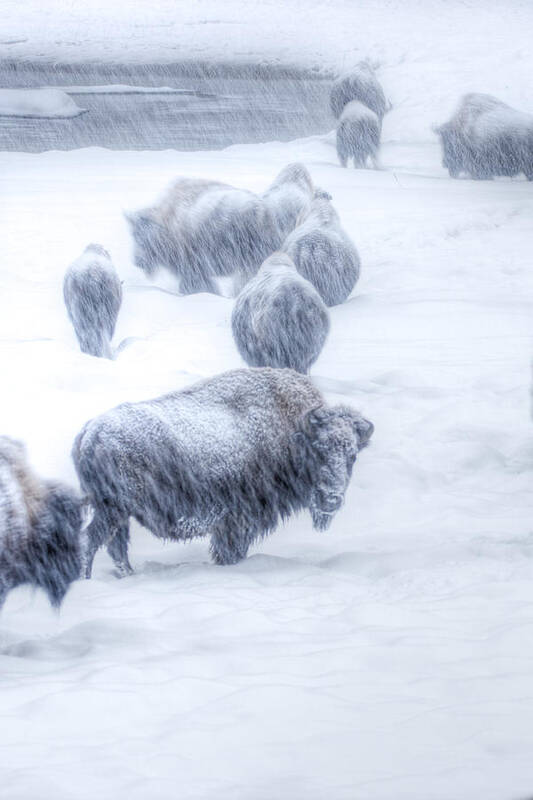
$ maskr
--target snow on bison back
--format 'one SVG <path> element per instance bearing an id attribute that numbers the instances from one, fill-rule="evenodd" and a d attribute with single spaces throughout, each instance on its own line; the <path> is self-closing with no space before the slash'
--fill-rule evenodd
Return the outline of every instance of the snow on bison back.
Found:
<path id="1" fill-rule="evenodd" d="M 272 532 L 280 520 L 305 507 L 310 511 L 315 529 L 324 530 L 341 506 L 358 452 L 368 444 L 374 426 L 357 412 L 345 406 L 327 407 L 322 396 L 307 377 L 288 369 L 257 368 L 230 371 L 153 400 L 122 404 L 88 422 L 75 440 L 72 456 L 83 488 L 94 507 L 94 517 L 89 528 L 84 574 L 89 578 L 96 549 L 105 544 L 121 576 L 132 572 L 128 559 L 129 520 L 131 516 L 161 539 L 182 539 L 210 535 L 212 557 L 216 564 L 233 564 L 245 557 L 251 542 Z"/>

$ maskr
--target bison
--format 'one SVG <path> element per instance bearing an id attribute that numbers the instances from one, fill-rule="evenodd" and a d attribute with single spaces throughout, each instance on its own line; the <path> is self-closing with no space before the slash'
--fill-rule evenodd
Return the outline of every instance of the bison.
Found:
<path id="1" fill-rule="evenodd" d="M 462 98 L 458 108 L 450 120 L 435 129 L 441 140 L 443 155 L 442 163 L 451 177 L 456 178 L 463 174 L 475 179 L 490 179 L 497 176 L 514 176 L 523 173 L 528 180 L 533 180 L 533 116 L 516 110 L 491 95 L 476 93 L 469 93 Z"/>
<path id="2" fill-rule="evenodd" d="M 71 583 L 80 576 L 81 564 L 80 535 L 84 518 L 84 502 L 69 488 L 57 483 L 39 480 L 28 465 L 25 445 L 21 442 L 6 436 L 0 436 L 0 608 L 9 591 L 19 585 L 27 583 L 44 590 L 53 606 L 59 607 Z"/>
<path id="3" fill-rule="evenodd" d="M 323 199 L 314 199 L 309 212 L 300 224 L 286 240 L 283 249 L 291 258 L 300 274 L 314 286 L 327 306 L 333 306 L 342 303 L 350 294 L 360 275 L 360 259 L 354 244 L 342 228 L 338 215 L 330 201 Z"/>
<path id="4" fill-rule="evenodd" d="M 390 107 L 387 103 L 383 90 L 372 67 L 366 62 L 359 62 L 351 72 L 337 79 L 332 85 L 330 97 L 330 104 L 333 115 L 338 119 L 347 104 L 355 100 L 363 104 L 376 114 L 381 129 L 383 117 Z"/>
<path id="5" fill-rule="evenodd" d="M 352 101 L 345 106 L 338 122 L 336 136 L 336 145 L 338 157 L 342 167 L 347 167 L 349 159 L 353 159 L 355 168 L 364 168 L 369 158 L 376 169 L 378 166 L 378 156 L 381 126 L 377 115 L 365 105 L 358 101 Z"/>
<path id="6" fill-rule="evenodd" d="M 310 174 L 304 165 L 300 163 L 291 163 L 280 172 L 266 192 L 263 194 L 263 198 L 273 217 L 276 227 L 278 238 L 277 246 L 279 247 L 296 225 L 299 217 L 308 210 L 315 193 L 323 191 L 315 188 Z"/>
<path id="7" fill-rule="evenodd" d="M 262 199 L 251 192 L 213 181 L 198 179 L 180 178 L 171 185 L 157 205 L 125 216 L 131 227 L 134 243 L 134 263 L 150 277 L 161 266 L 167 268 L 179 281 L 182 294 L 201 292 L 219 293 L 216 278 L 233 276 L 237 290 L 255 273 L 265 258 L 277 248 L 279 235 L 271 213 Z"/>
<path id="8" fill-rule="evenodd" d="M 233 336 L 240 354 L 249 366 L 287 368 L 306 374 L 321 352 L 329 331 L 329 316 L 327 308 L 315 288 L 297 272 L 295 265 L 287 254 L 278 252 L 265 261 L 257 274 L 242 290 L 235 303 L 231 319 Z"/>
<path id="9" fill-rule="evenodd" d="M 122 285 L 111 261 L 109 254 L 100 244 L 89 244 L 79 258 L 70 265 L 64 277 L 63 288 L 64 299 L 69 317 L 73 325 L 82 352 L 98 357 L 112 358 L 111 342 L 122 301 Z"/>
<path id="10" fill-rule="evenodd" d="M 133 517 L 159 538 L 184 540 L 199 536 L 210 536 L 210 551 L 215 564 L 234 564 L 245 557 L 251 542 L 272 532 L 280 521 L 299 509 L 308 508 L 315 528 L 324 531 L 343 502 L 356 456 L 368 444 L 374 426 L 359 413 L 345 406 L 329 407 L 308 378 L 289 369 L 256 368 L 235 370 L 201 381 L 190 387 L 149 401 L 122 404 L 88 422 L 77 436 L 72 453 L 79 479 L 95 511 L 89 528 L 84 573 L 90 578 L 93 556 L 104 543 L 121 576 L 132 572 L 128 559 L 129 517 Z"/>

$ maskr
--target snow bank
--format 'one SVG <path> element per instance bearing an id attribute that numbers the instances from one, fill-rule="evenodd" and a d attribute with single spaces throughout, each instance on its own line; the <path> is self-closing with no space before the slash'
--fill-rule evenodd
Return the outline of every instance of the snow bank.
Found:
<path id="1" fill-rule="evenodd" d="M 6 722 L 0 729 L 3 792 L 10 800 L 120 798 L 206 800 L 300 800 L 442 800 L 470 798 L 505 800 L 530 796 L 533 741 L 531 685 L 533 564 L 531 534 L 533 443 L 528 404 L 533 285 L 530 250 L 533 198 L 527 181 L 452 181 L 440 166 L 438 146 L 385 145 L 382 171 L 343 170 L 337 165 L 333 139 L 327 137 L 282 144 L 236 146 L 218 153 L 120 153 L 96 149 L 35 155 L 0 153 L 3 234 L 0 240 L 0 408 L 3 430 L 26 440 L 32 463 L 41 474 L 75 481 L 69 453 L 73 437 L 88 418 L 120 402 L 155 396 L 241 364 L 230 330 L 232 300 L 211 295 L 177 296 L 170 278 L 163 292 L 131 264 L 131 244 L 122 209 L 146 206 L 178 174 L 206 177 L 262 192 L 285 163 L 303 159 L 317 184 L 330 191 L 344 227 L 361 251 L 362 273 L 351 300 L 331 310 L 331 334 L 311 373 L 329 400 L 359 407 L 377 426 L 372 443 L 357 463 L 344 506 L 327 534 L 314 533 L 307 514 L 294 519 L 256 546 L 243 564 L 221 569 L 210 564 L 206 541 L 166 545 L 132 524 L 131 560 L 137 574 L 118 581 L 105 550 L 96 557 L 93 581 L 75 583 L 57 617 L 42 596 L 22 587 L 9 596 L 0 620 L 1 704 Z M 107 246 L 125 284 L 116 338 L 137 337 L 112 363 L 80 354 L 60 293 L 64 269 L 90 240 Z"/>
<path id="2" fill-rule="evenodd" d="M 85 112 L 65 92 L 55 88 L 44 88 L 42 89 L 0 89 L 0 116 L 19 117 L 64 118 L 75 117 Z"/>

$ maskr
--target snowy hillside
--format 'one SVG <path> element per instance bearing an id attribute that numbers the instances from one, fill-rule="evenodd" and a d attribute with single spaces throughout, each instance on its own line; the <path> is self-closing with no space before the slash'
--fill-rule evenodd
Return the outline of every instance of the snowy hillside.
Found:
<path id="1" fill-rule="evenodd" d="M 4 0 L 3 59 L 182 61 L 188 59 L 256 61 L 340 70 L 366 55 L 380 63 L 379 76 L 395 108 L 384 120 L 383 171 L 343 170 L 337 164 L 333 134 L 286 143 L 239 145 L 218 152 L 113 152 L 97 148 L 35 155 L 0 152 L 0 347 L 2 432 L 23 438 L 37 472 L 76 484 L 69 448 L 84 421 L 122 401 L 152 397 L 242 364 L 230 334 L 232 299 L 204 294 L 180 297 L 170 276 L 160 274 L 153 285 L 132 265 L 130 236 L 122 212 L 148 205 L 175 175 L 207 177 L 261 192 L 286 163 L 303 160 L 317 184 L 327 190 L 362 258 L 362 275 L 349 301 L 331 310 L 331 333 L 311 375 L 329 402 L 356 406 L 375 424 L 374 438 L 357 463 L 344 506 L 327 533 L 313 532 L 308 514 L 293 519 L 260 544 L 237 567 L 212 566 L 206 541 L 164 544 L 132 523 L 130 553 L 135 575 L 118 581 L 106 551 L 97 554 L 92 581 L 76 581 L 57 615 L 42 594 L 23 586 L 10 594 L 0 616 L 0 796 L 9 800 L 473 800 L 525 800 L 533 795 L 531 670 L 533 658 L 533 445 L 529 401 L 533 324 L 532 214 L 533 185 L 522 179 L 450 180 L 430 124 L 444 119 L 461 92 L 489 91 L 521 109 L 533 111 L 530 2 L 342 1 L 320 3 L 217 0 L 112 3 Z M 63 272 L 90 241 L 107 247 L 124 285 L 115 343 L 133 337 L 115 362 L 81 355 L 62 301 Z"/>

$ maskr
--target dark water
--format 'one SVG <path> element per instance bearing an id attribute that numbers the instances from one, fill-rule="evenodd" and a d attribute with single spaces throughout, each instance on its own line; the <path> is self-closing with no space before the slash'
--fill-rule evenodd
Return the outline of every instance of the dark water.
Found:
<path id="1" fill-rule="evenodd" d="M 177 149 L 181 150 L 218 149 L 233 144 L 277 140 L 288 140 L 331 130 L 334 123 L 329 111 L 329 81 L 309 73 L 260 67 L 227 67 L 216 68 L 196 65 L 134 66 L 0 64 L 0 85 L 9 88 L 29 88 L 39 86 L 61 86 L 123 84 L 145 87 L 169 86 L 179 91 L 175 94 L 79 94 L 69 91 L 74 101 L 88 112 L 73 119 L 28 119 L 0 117 L 0 149 L 34 152 L 52 149 L 71 149 L 89 146 L 101 146 L 113 149 Z"/>

